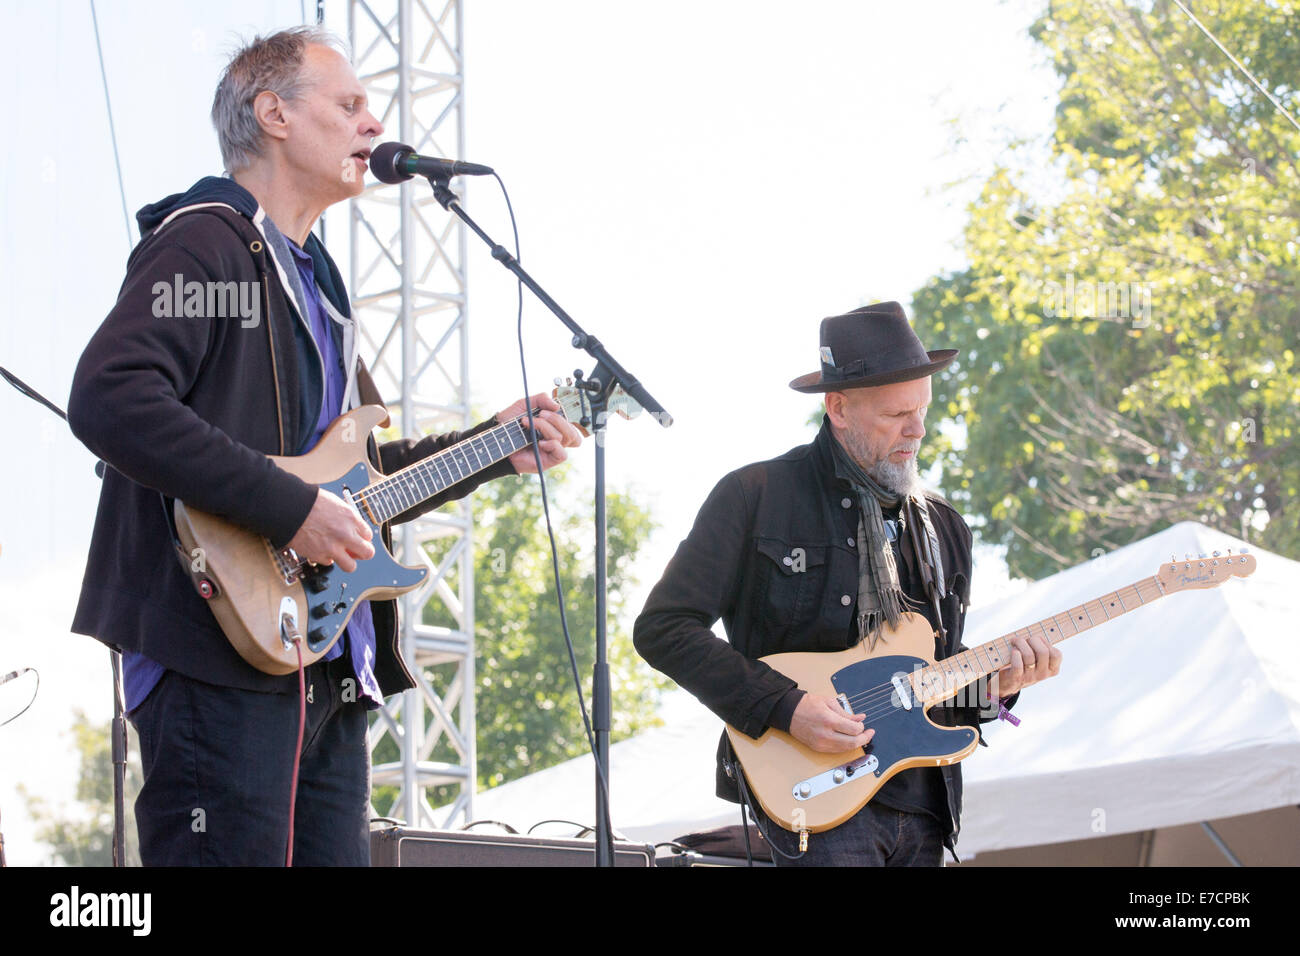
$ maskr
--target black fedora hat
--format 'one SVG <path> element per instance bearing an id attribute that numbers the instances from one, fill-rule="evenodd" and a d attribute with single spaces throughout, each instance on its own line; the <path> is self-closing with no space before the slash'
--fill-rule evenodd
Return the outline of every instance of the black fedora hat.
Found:
<path id="1" fill-rule="evenodd" d="M 790 382 L 790 388 L 801 392 L 814 393 L 891 384 L 926 377 L 948 366 L 959 352 L 955 349 L 927 351 L 912 329 L 900 304 L 893 301 L 873 304 L 822 320 L 820 330 L 821 370 L 801 376 Z"/>

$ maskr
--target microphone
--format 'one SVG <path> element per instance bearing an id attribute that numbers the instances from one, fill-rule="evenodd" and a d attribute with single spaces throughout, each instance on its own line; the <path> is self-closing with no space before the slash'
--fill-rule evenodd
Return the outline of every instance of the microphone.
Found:
<path id="1" fill-rule="evenodd" d="M 381 144 L 371 152 L 370 165 L 373 175 L 383 183 L 393 184 L 408 180 L 418 175 L 440 179 L 448 179 L 454 176 L 467 175 L 492 175 L 495 171 L 490 167 L 472 163 L 429 157 L 419 156 L 411 147 L 395 142 L 387 142 Z"/>

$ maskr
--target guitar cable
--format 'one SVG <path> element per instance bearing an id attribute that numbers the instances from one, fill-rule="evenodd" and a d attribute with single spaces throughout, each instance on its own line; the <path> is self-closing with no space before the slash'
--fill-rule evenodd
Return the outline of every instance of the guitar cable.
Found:
<path id="1" fill-rule="evenodd" d="M 764 829 L 755 810 L 739 763 L 732 752 L 731 762 L 735 772 L 741 804 L 742 830 L 745 838 L 747 866 L 753 867 L 753 857 L 750 842 L 746 811 L 771 851 L 788 860 L 795 861 L 806 855 L 806 849 L 802 848 L 793 855 L 786 853 L 772 840 Z M 801 846 L 806 847 L 806 831 L 800 831 Z M 728 743 L 728 751 L 730 754 L 730 743 Z"/>
<path id="2" fill-rule="evenodd" d="M 302 643 L 302 635 L 292 614 L 282 610 L 280 620 L 281 635 L 287 640 L 293 643 L 297 656 L 297 667 L 299 691 L 299 714 L 290 790 L 288 820 L 288 833 L 285 858 L 285 868 L 292 867 L 295 826 L 296 799 L 300 768 L 300 761 L 305 730 L 306 705 L 305 676 L 301 647 Z"/>

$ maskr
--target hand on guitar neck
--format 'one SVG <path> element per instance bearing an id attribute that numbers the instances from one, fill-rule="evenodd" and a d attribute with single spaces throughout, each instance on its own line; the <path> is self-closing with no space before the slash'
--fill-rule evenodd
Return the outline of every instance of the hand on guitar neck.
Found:
<path id="1" fill-rule="evenodd" d="M 549 394 L 539 393 L 526 400 L 522 399 L 496 414 L 497 421 L 503 423 L 526 415 L 529 405 L 534 409 L 543 409 L 532 417 L 539 439 L 538 446 L 543 468 L 547 469 L 566 460 L 565 447 L 578 447 L 582 440 L 582 435 L 564 416 L 559 405 Z M 533 450 L 531 446 L 514 453 L 509 459 L 519 474 L 536 474 L 537 468 Z"/>
<path id="2" fill-rule="evenodd" d="M 1039 635 L 1023 636 L 1017 635 L 1010 640 L 1012 663 L 997 673 L 998 694 L 1002 697 L 1008 697 L 1033 684 L 1059 674 L 1062 652 L 1055 644 L 1050 645 Z"/>

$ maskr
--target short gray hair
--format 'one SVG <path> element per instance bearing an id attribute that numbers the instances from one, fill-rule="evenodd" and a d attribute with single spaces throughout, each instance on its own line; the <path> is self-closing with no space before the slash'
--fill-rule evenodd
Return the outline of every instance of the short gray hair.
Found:
<path id="1" fill-rule="evenodd" d="M 320 26 L 298 26 L 264 37 L 257 37 L 237 51 L 223 73 L 215 94 L 210 117 L 216 130 L 225 170 L 232 173 L 245 168 L 263 152 L 263 134 L 254 111 L 254 100 L 262 91 L 271 91 L 284 100 L 296 100 L 305 89 L 302 68 L 306 46 L 312 44 L 333 48 L 346 57 L 350 56 L 346 43 L 336 35 Z"/>

